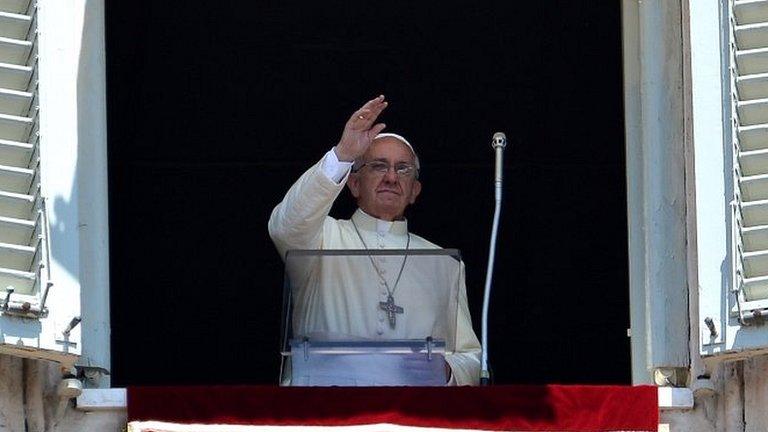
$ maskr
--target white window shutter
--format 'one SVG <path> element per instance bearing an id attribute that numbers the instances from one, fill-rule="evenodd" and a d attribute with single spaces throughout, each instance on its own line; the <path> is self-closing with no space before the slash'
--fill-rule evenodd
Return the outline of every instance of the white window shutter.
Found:
<path id="1" fill-rule="evenodd" d="M 76 170 L 77 158 L 77 110 L 75 84 L 73 44 L 63 27 L 55 24 L 57 20 L 70 20 L 55 2 L 31 0 L 0 0 L 0 352 L 59 361 L 72 364 L 80 353 L 80 304 Z"/>
<path id="2" fill-rule="evenodd" d="M 34 9 L 21 2 L 8 2 L 14 9 L 0 9 L 0 114 L 3 120 L 0 124 L 0 296 L 11 300 L 6 306 L 5 299 L 2 306 L 4 313 L 24 315 L 31 317 L 45 313 L 40 307 L 45 307 L 35 298 L 28 298 L 44 290 L 47 284 L 45 215 L 39 180 L 39 131 L 36 47 L 36 25 Z M 22 300 L 39 307 L 26 312 L 19 308 Z"/>
<path id="3" fill-rule="evenodd" d="M 736 1 L 731 4 L 730 83 L 732 102 L 733 180 L 734 187 L 733 202 L 733 312 L 742 324 L 746 324 L 768 311 L 768 1 Z"/>
<path id="4" fill-rule="evenodd" d="M 691 79 L 693 142 L 695 164 L 696 202 L 696 246 L 698 322 L 696 327 L 702 356 L 723 359 L 733 359 L 763 353 L 768 347 L 768 325 L 763 325 L 768 308 L 768 0 L 729 0 L 719 5 L 717 10 L 714 3 L 692 3 L 691 24 Z"/>

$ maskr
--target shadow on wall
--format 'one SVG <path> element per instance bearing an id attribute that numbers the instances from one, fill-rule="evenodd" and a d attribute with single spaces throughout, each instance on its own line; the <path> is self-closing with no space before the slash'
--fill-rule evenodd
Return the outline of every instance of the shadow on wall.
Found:
<path id="1" fill-rule="evenodd" d="M 80 283 L 80 303 L 82 347 L 80 364 L 99 366 L 109 369 L 109 313 L 107 195 L 106 103 L 105 66 L 104 0 L 85 0 L 73 14 L 82 24 L 79 50 L 74 53 L 77 57 L 76 84 L 76 128 L 77 151 L 72 189 L 67 195 L 62 194 L 53 197 L 52 208 L 54 217 L 50 228 L 53 235 L 51 247 L 52 258 L 57 262 Z M 56 145 L 49 140 L 42 145 Z M 72 244 L 78 244 L 78 249 L 72 249 Z M 72 50 L 79 48 L 76 42 Z"/>

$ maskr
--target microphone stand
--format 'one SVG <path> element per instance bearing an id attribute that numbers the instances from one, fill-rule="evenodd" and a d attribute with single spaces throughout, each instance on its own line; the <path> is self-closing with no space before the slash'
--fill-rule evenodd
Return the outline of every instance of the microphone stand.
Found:
<path id="1" fill-rule="evenodd" d="M 480 385 L 485 386 L 490 385 L 490 373 L 488 363 L 488 315 L 493 269 L 494 264 L 496 243 L 501 206 L 502 195 L 503 152 L 507 142 L 506 137 L 504 133 L 498 132 L 493 135 L 492 146 L 495 151 L 495 177 L 494 181 L 495 189 L 495 208 L 490 242 L 489 247 L 489 256 L 483 301 L 482 320 L 481 364 Z"/>

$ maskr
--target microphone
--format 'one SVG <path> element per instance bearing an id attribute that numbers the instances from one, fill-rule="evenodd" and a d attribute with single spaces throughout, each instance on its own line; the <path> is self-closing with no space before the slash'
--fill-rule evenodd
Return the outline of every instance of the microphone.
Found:
<path id="1" fill-rule="evenodd" d="M 492 142 L 492 146 L 493 148 L 502 147 L 506 147 L 507 143 L 507 139 L 505 134 L 502 132 L 496 132 L 493 136 Z"/>
<path id="2" fill-rule="evenodd" d="M 502 181 L 503 163 L 503 151 L 507 144 L 507 140 L 506 135 L 502 132 L 496 132 L 493 136 L 491 145 L 495 150 L 496 155 L 495 174 L 495 182 L 500 186 Z M 500 196 L 497 196 L 496 199 L 501 200 Z"/>
<path id="3" fill-rule="evenodd" d="M 481 369 L 480 384 L 485 386 L 489 385 L 491 380 L 490 371 L 488 364 L 488 313 L 496 244 L 502 197 L 503 159 L 503 152 L 507 144 L 506 134 L 497 131 L 493 136 L 491 145 L 495 152 L 495 175 L 494 184 L 495 208 L 489 250 L 489 257 L 485 285 L 482 316 Z"/>

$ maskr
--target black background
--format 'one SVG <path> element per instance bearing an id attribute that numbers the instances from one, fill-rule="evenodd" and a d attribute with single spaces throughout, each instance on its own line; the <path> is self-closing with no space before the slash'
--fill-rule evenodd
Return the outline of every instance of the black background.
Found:
<path id="1" fill-rule="evenodd" d="M 294 180 L 337 141 L 346 118 L 363 102 L 383 92 L 391 103 L 383 117 L 389 131 L 404 134 L 420 152 L 424 192 L 408 214 L 410 230 L 442 246 L 461 248 L 466 263 L 470 305 L 478 332 L 493 203 L 491 134 L 504 130 L 510 139 L 505 167 L 505 190 L 491 311 L 491 358 L 497 383 L 629 383 L 630 377 L 626 207 L 622 98 L 620 3 L 601 1 L 217 1 L 107 2 L 107 45 L 113 385 L 275 383 L 279 364 L 278 341 L 282 264 L 267 235 L 266 224 L 270 212 Z M 348 218 L 355 205 L 345 193 L 331 215 Z"/>

